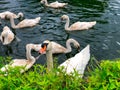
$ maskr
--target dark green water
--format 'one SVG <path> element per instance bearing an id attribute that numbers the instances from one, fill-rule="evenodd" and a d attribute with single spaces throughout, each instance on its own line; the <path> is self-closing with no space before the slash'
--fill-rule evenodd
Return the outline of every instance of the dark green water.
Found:
<path id="1" fill-rule="evenodd" d="M 73 38 L 77 40 L 81 45 L 81 49 L 82 49 L 88 44 L 92 45 L 91 46 L 91 55 L 94 55 L 98 60 L 105 59 L 109 59 L 120 58 L 120 38 L 119 40 L 120 32 L 120 1 L 118 0 L 62 0 L 62 2 L 68 2 L 68 6 L 66 8 L 60 9 L 54 9 L 45 7 L 39 3 L 39 0 L 0 0 L 0 12 L 6 11 L 10 11 L 15 13 L 22 12 L 24 13 L 26 19 L 27 18 L 34 18 L 38 16 L 42 17 L 41 18 L 40 22 L 37 26 L 30 28 L 19 29 L 15 30 L 16 36 L 20 38 L 22 42 L 13 41 L 10 45 L 6 46 L 3 46 L 1 42 L 0 45 L 0 56 L 11 56 L 14 58 L 26 58 L 25 53 L 25 45 L 29 43 L 34 43 L 38 44 L 47 39 L 55 41 L 65 46 L 65 43 L 68 38 Z M 64 30 L 64 26 L 65 22 L 61 22 L 60 17 L 64 14 L 66 14 L 70 16 L 71 24 L 74 22 L 79 21 L 92 21 L 96 19 L 97 23 L 94 27 L 89 30 L 83 31 L 67 32 Z M 71 54 L 60 54 L 56 56 L 60 58 L 61 62 L 63 61 L 70 56 L 72 56 L 76 53 L 75 49 Z M 2 30 L 3 26 L 7 25 L 11 28 L 9 21 L 5 20 L 2 20 L 2 26 L 0 26 L 0 33 Z M 41 61 L 42 59 L 40 58 L 38 62 L 40 63 L 45 61 Z M 32 53 L 36 56 L 39 54 L 34 52 Z M 53 0 L 49 0 L 49 2 L 53 2 Z M 18 20 L 16 20 L 17 24 Z"/>

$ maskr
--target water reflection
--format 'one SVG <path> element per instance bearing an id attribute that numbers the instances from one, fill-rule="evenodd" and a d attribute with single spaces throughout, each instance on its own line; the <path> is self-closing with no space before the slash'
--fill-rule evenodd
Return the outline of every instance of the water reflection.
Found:
<path id="1" fill-rule="evenodd" d="M 14 58 L 26 58 L 25 54 L 26 50 L 25 49 L 25 45 L 28 43 L 41 43 L 42 41 L 47 39 L 55 41 L 65 46 L 65 43 L 68 38 L 73 38 L 77 40 L 81 45 L 81 49 L 85 47 L 88 44 L 92 45 L 91 46 L 91 54 L 95 56 L 98 60 L 103 59 L 110 59 L 119 57 L 119 47 L 118 43 L 120 42 L 119 37 L 120 36 L 119 31 L 119 26 L 120 16 L 119 18 L 120 12 L 120 8 L 119 4 L 120 4 L 119 0 L 68 0 L 64 0 L 61 2 L 67 2 L 70 4 L 64 8 L 60 9 L 54 9 L 45 7 L 39 3 L 39 0 L 27 0 L 29 1 L 21 0 L 1 0 L 0 3 L 0 12 L 6 11 L 8 10 L 14 12 L 14 13 L 23 12 L 25 16 L 25 18 L 34 18 L 38 16 L 42 17 L 41 18 L 40 23 L 36 26 L 31 28 L 27 28 L 19 29 L 14 30 L 11 28 L 16 34 L 17 37 L 21 39 L 21 42 L 13 41 L 13 43 L 7 46 L 3 46 L 0 42 L 0 55 L 3 56 L 11 56 Z M 92 28 L 90 30 L 82 31 L 68 32 L 64 30 L 64 22 L 61 22 L 60 17 L 64 14 L 65 14 L 69 15 L 71 20 L 71 24 L 77 21 L 91 21 L 96 20 L 97 24 Z M 67 58 L 74 55 L 76 52 L 76 50 L 73 50 L 73 52 L 66 55 L 67 54 L 60 54 L 55 56 L 60 58 L 58 62 L 62 62 Z M 2 26 L 8 25 L 10 28 L 11 26 L 8 20 L 2 20 Z M 39 60 L 38 63 L 45 62 L 40 60 Z M 15 19 L 16 23 L 20 21 L 19 20 Z M 34 53 L 35 56 L 39 53 Z M 53 3 L 53 0 L 49 1 Z M 0 29 L 2 29 L 1 25 Z"/>

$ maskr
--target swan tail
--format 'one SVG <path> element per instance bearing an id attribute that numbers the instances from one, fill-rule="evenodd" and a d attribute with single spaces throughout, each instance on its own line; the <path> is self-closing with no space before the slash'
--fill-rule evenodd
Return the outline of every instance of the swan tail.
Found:
<path id="1" fill-rule="evenodd" d="M 92 21 L 94 22 L 90 22 L 91 26 L 92 26 L 96 25 L 96 21 Z"/>
<path id="2" fill-rule="evenodd" d="M 64 3 L 64 5 L 68 5 L 68 3 Z"/>
<path id="3" fill-rule="evenodd" d="M 38 23 L 40 21 L 41 17 L 37 17 L 36 20 Z"/>

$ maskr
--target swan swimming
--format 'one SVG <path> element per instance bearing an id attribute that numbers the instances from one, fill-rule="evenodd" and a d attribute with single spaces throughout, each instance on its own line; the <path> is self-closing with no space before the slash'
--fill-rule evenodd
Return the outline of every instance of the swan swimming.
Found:
<path id="1" fill-rule="evenodd" d="M 69 3 L 61 3 L 57 1 L 52 3 L 48 4 L 47 0 L 41 0 L 41 3 L 44 4 L 46 5 L 44 6 L 55 8 L 61 8 L 67 5 Z"/>
<path id="2" fill-rule="evenodd" d="M 17 15 L 9 11 L 5 11 L 5 12 L 0 13 L 0 18 L 3 19 L 7 19 L 5 18 L 9 19 L 9 16 L 8 18 L 5 16 L 9 15 L 13 17 L 14 18 L 22 18 L 24 16 L 22 12 L 19 12 Z"/>
<path id="3" fill-rule="evenodd" d="M 38 24 L 41 18 L 42 17 L 37 17 L 34 19 L 25 19 L 20 22 L 16 25 L 15 26 L 14 18 L 12 16 L 8 15 L 5 17 L 10 18 L 10 22 L 13 29 L 23 28 L 28 27 L 32 27 Z"/>
<path id="4" fill-rule="evenodd" d="M 0 39 L 3 44 L 4 45 L 8 45 L 9 44 L 14 40 L 15 36 L 13 32 L 12 32 L 8 26 L 4 26 L 3 30 L 0 36 Z"/>
<path id="5" fill-rule="evenodd" d="M 62 21 L 63 20 L 66 20 L 65 29 L 65 30 L 69 31 L 82 30 L 86 30 L 92 27 L 96 24 L 96 21 L 88 22 L 79 22 L 81 21 L 76 22 L 70 26 L 69 27 L 70 19 L 69 21 L 69 16 L 65 15 L 61 16 Z"/>

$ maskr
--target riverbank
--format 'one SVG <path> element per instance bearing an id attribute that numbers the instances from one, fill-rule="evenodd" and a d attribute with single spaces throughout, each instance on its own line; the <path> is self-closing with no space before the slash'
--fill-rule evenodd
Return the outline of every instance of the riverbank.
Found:
<path id="1" fill-rule="evenodd" d="M 74 77 L 73 75 L 66 75 L 64 71 L 63 73 L 62 70 L 58 69 L 57 68 L 58 64 L 56 62 L 55 67 L 55 68 L 52 73 L 46 73 L 46 67 L 45 65 L 35 64 L 32 69 L 22 74 L 19 73 L 19 68 L 15 69 L 12 69 L 8 72 L 10 72 L 8 76 L 4 76 L 2 75 L 3 73 L 1 71 L 0 80 L 0 90 L 29 90 L 51 90 L 81 90 L 79 89 L 86 90 L 97 90 L 99 89 L 104 90 L 108 90 L 119 89 L 120 87 L 120 73 L 119 75 L 120 69 L 120 59 L 110 60 L 101 60 L 101 62 L 95 62 L 95 58 L 91 58 L 90 62 L 87 68 L 86 69 L 84 77 L 82 79 L 77 76 L 79 76 L 77 72 L 74 73 Z M 11 57 L 3 58 L 5 57 L 0 57 L 0 67 L 2 67 L 5 63 L 9 63 L 11 61 Z M 56 73 L 60 72 L 60 74 L 59 75 Z"/>

